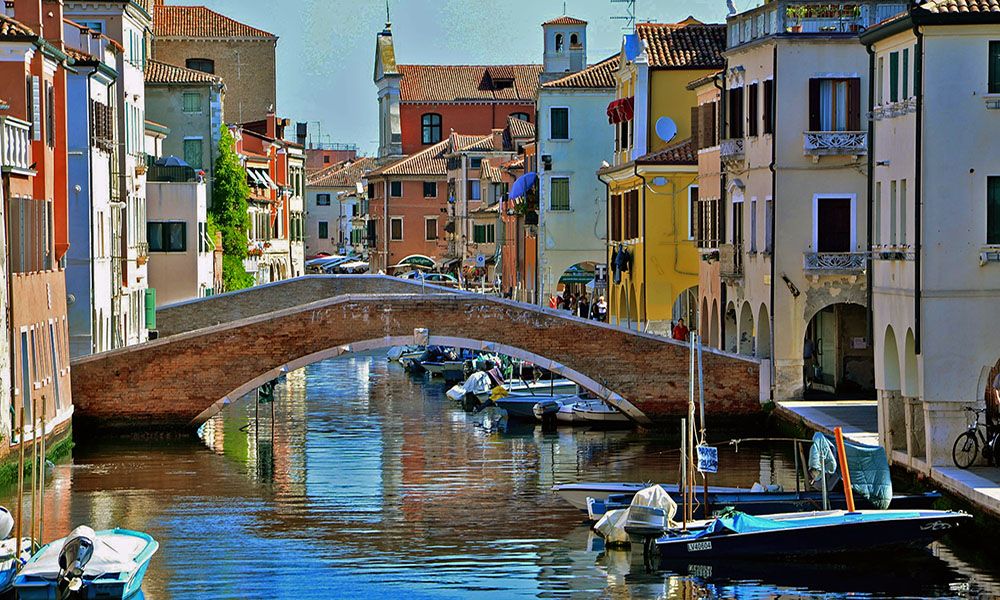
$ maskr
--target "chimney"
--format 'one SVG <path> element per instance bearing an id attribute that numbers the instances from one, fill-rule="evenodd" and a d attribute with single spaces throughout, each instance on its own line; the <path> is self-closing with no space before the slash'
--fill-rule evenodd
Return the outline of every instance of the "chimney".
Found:
<path id="1" fill-rule="evenodd" d="M 304 147 L 305 147 L 307 138 L 308 127 L 307 123 L 301 122 L 296 122 L 296 142 Z"/>
<path id="2" fill-rule="evenodd" d="M 276 139 L 278 137 L 277 132 L 277 121 L 275 113 L 272 110 L 267 113 L 266 122 L 266 136 L 272 139 Z"/>
<path id="3" fill-rule="evenodd" d="M 13 11 L 12 18 L 31 28 L 35 33 L 42 34 L 42 2 L 39 0 L 13 0 Z"/>
<path id="4" fill-rule="evenodd" d="M 64 50 L 63 40 L 64 36 L 63 23 L 63 0 L 42 0 L 42 11 L 43 29 L 41 33 L 46 40 L 61 50 Z"/>

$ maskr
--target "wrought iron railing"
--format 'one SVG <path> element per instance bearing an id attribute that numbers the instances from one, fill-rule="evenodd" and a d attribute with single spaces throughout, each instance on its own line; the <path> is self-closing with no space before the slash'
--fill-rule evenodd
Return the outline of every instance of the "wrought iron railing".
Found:
<path id="1" fill-rule="evenodd" d="M 863 252 L 852 253 L 830 252 L 806 252 L 804 256 L 804 270 L 808 272 L 843 273 L 847 274 L 864 272 L 866 266 L 867 254 Z"/>
<path id="2" fill-rule="evenodd" d="M 831 155 L 867 155 L 867 132 L 861 131 L 806 131 L 804 135 L 804 151 L 806 155 L 818 156 Z"/>
<path id="3" fill-rule="evenodd" d="M 742 244 L 719 244 L 719 250 L 720 272 L 721 277 L 731 279 L 743 277 L 743 253 Z"/>
<path id="4" fill-rule="evenodd" d="M 745 152 L 745 142 L 744 138 L 729 138 L 720 141 L 720 156 L 722 160 L 742 160 Z"/>
<path id="5" fill-rule="evenodd" d="M 906 3 L 881 0 L 862 0 L 845 3 L 831 3 L 824 0 L 796 0 L 789 2 L 778 1 L 766 2 L 760 6 L 732 16 L 727 19 L 727 46 L 730 48 L 772 35 L 818 34 L 855 35 L 869 27 L 906 10 Z"/>

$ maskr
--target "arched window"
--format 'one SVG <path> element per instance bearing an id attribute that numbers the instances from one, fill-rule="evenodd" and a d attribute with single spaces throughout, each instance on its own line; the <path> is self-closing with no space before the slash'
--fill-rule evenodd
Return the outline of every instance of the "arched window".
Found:
<path id="1" fill-rule="evenodd" d="M 422 116 L 422 144 L 434 144 L 440 142 L 442 135 L 442 119 L 441 115 L 433 113 L 427 113 Z"/>
<path id="2" fill-rule="evenodd" d="M 191 58 L 186 60 L 186 68 L 196 70 L 211 74 L 215 74 L 214 60 L 203 58 Z"/>
<path id="3" fill-rule="evenodd" d="M 572 48 L 580 46 L 579 41 L 579 37 L 577 33 L 573 33 L 570 37 L 570 47 Z"/>
<path id="4" fill-rule="evenodd" d="M 528 113 L 520 112 L 515 112 L 510 114 L 511 118 L 519 119 L 530 123 L 530 117 Z"/>
<path id="5" fill-rule="evenodd" d="M 561 34 L 556 34 L 555 39 L 555 48 L 556 52 L 561 52 L 563 49 L 564 41 L 563 34 L 559 33 Z"/>

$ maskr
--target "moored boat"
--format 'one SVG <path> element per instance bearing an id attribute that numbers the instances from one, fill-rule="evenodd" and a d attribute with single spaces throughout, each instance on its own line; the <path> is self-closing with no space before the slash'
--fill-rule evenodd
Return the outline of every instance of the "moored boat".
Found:
<path id="1" fill-rule="evenodd" d="M 572 408 L 573 418 L 573 422 L 577 422 L 595 425 L 605 425 L 609 426 L 620 425 L 627 425 L 631 424 L 631 420 L 624 414 L 605 402 L 598 400 L 589 400 L 575 403 Z"/>
<path id="2" fill-rule="evenodd" d="M 971 520 L 971 515 L 957 511 L 864 510 L 851 512 L 836 510 L 756 516 L 738 512 L 730 516 L 716 518 L 703 529 L 691 532 L 672 531 L 656 540 L 655 544 L 661 559 L 753 557 L 758 558 L 796 557 L 835 554 L 861 555 L 895 548 L 924 547 Z"/>
<path id="3" fill-rule="evenodd" d="M 73 598 L 128 598 L 139 591 L 151 559 L 159 545 L 149 534 L 120 528 L 98 531 L 82 525 L 64 538 L 58 539 L 42 547 L 24 566 L 14 579 L 13 584 L 21 600 L 45 600 Z"/>

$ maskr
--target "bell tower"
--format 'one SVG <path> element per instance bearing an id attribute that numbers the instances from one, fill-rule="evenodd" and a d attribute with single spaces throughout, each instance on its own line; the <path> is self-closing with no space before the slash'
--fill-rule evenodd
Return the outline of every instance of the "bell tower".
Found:
<path id="1" fill-rule="evenodd" d="M 401 142 L 400 99 L 400 83 L 402 76 L 397 67 L 391 29 L 391 23 L 387 20 L 384 30 L 377 35 L 374 73 L 373 79 L 378 91 L 379 117 L 379 158 L 402 155 Z"/>
<path id="2" fill-rule="evenodd" d="M 544 35 L 544 49 L 542 83 L 585 69 L 587 65 L 586 41 L 587 21 L 564 15 L 548 21 L 542 24 Z"/>

